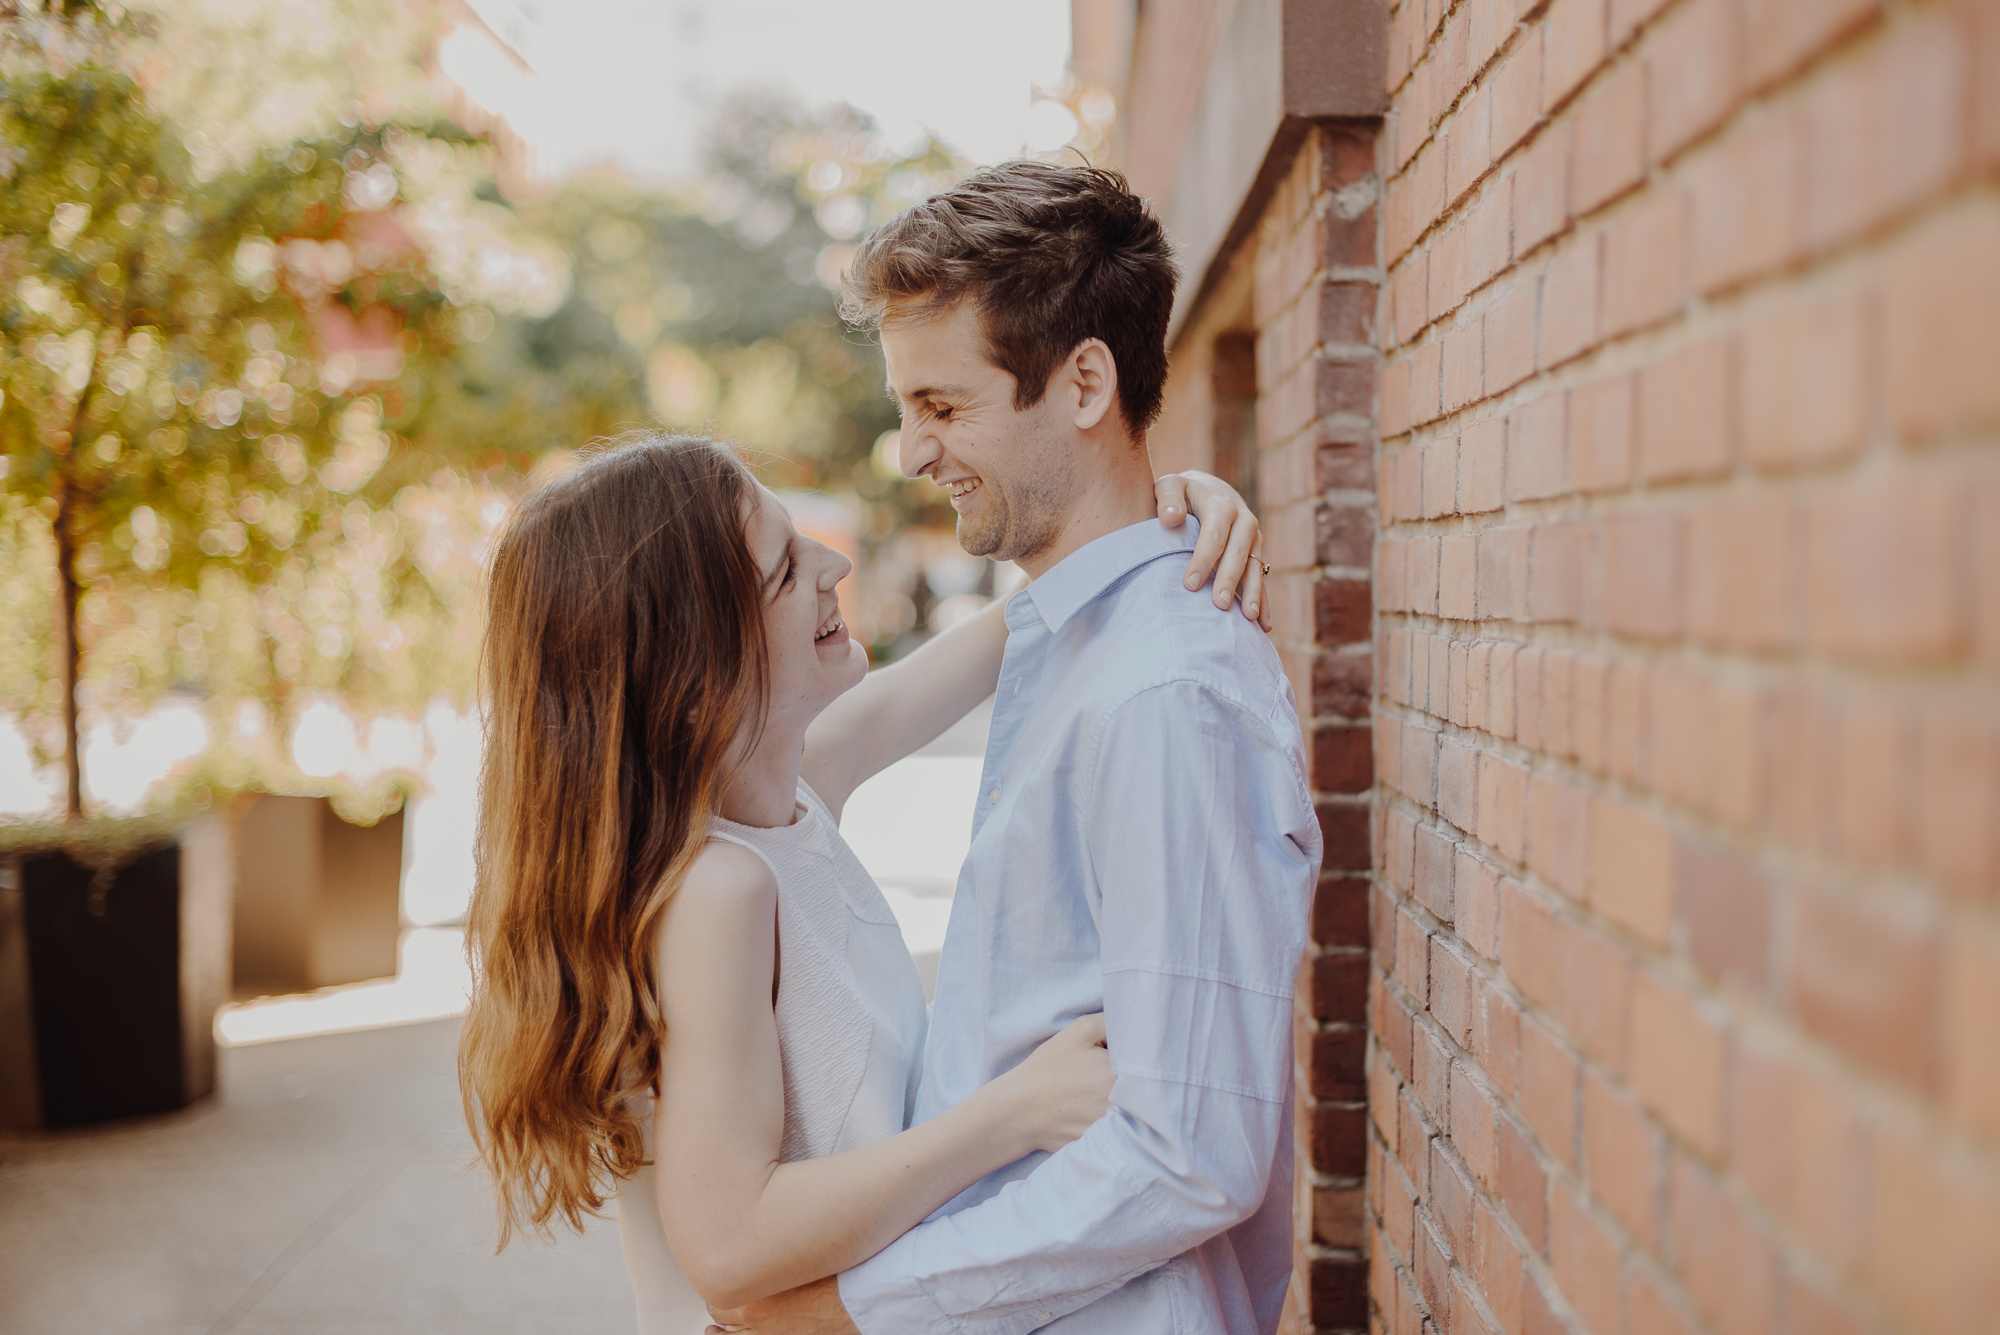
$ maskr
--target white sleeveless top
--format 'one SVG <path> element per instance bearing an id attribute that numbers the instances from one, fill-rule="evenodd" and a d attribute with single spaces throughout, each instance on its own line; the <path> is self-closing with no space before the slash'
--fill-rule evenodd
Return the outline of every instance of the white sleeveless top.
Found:
<path id="1" fill-rule="evenodd" d="M 794 1162 L 864 1146 L 904 1130 L 914 1107 L 927 1017 L 922 985 L 894 917 L 879 889 L 840 835 L 837 824 L 816 793 L 800 781 L 798 818 L 789 826 L 765 829 L 712 818 L 709 836 L 748 848 L 764 859 L 776 878 L 779 979 L 775 1008 L 786 1098 L 781 1160 Z M 641 1335 L 698 1335 L 709 1323 L 705 1305 L 681 1273 L 670 1252 L 659 1211 L 655 1170 L 649 1166 L 616 1185 L 617 1214 L 626 1263 L 634 1285 Z M 653 1112 L 649 1099 L 643 1117 L 648 1160 L 653 1157 Z"/>

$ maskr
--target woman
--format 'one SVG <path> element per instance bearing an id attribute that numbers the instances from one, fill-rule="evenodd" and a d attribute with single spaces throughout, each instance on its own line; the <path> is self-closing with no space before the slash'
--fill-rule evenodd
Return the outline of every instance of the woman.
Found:
<path id="1" fill-rule="evenodd" d="M 651 435 L 595 454 L 525 500 L 501 534 L 492 560 L 485 666 L 488 746 L 469 937 L 478 979 L 459 1058 L 467 1116 L 499 1194 L 502 1247 L 518 1227 L 545 1231 L 558 1214 L 574 1228 L 613 1191 L 645 1335 L 686 1335 L 707 1325 L 704 1299 L 727 1308 L 831 1274 L 863 1260 L 992 1169 L 1074 1139 L 1105 1109 L 1111 1081 L 1100 1016 L 1084 1017 L 951 1112 L 906 1131 L 926 1017 L 921 987 L 887 903 L 837 833 L 839 809 L 859 782 L 927 742 L 994 690 L 1006 633 L 998 603 L 874 675 L 840 618 L 835 589 L 848 559 L 801 534 L 730 449 L 704 439 Z M 1188 495 L 1206 523 L 1189 577 L 1218 571 L 1218 604 L 1245 572 L 1244 612 L 1259 614 L 1254 521 L 1224 485 L 1198 476 L 1161 480 L 1162 520 L 1178 522 Z"/>

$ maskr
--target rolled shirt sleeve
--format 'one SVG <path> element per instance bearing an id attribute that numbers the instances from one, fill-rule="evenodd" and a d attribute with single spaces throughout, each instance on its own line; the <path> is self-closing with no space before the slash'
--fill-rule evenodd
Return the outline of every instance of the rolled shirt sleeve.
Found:
<path id="1" fill-rule="evenodd" d="M 1112 1111 L 1077 1140 L 977 1205 L 934 1217 L 840 1279 L 842 1298 L 863 1331 L 1025 1332 L 1099 1299 L 1248 1217 L 1264 1200 L 1289 1120 L 1292 998 L 1320 845 L 1295 741 L 1282 743 L 1272 723 L 1220 686 L 1173 680 L 1141 690 L 1102 719 L 1096 744 L 1086 746 L 1076 817 L 1089 865 L 1075 870 L 1099 933 L 1109 1050 L 1115 1075 Z"/>

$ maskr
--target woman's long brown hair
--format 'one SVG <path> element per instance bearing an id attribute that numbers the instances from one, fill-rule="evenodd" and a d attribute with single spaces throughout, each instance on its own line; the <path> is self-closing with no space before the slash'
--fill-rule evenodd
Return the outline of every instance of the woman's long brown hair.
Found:
<path id="1" fill-rule="evenodd" d="M 475 883 L 466 936 L 476 984 L 458 1052 L 462 1098 L 481 1160 L 497 1186 L 502 1248 L 523 1228 L 545 1235 L 558 1214 L 574 1229 L 645 1161 L 641 1122 L 627 1099 L 653 1089 L 664 1028 L 652 956 L 660 915 L 703 845 L 738 730 L 760 722 L 767 682 L 759 574 L 743 531 L 755 484 L 731 450 L 707 439 L 648 433 L 601 448 L 524 500 L 501 532 L 491 562 L 482 672 L 486 714 Z"/>

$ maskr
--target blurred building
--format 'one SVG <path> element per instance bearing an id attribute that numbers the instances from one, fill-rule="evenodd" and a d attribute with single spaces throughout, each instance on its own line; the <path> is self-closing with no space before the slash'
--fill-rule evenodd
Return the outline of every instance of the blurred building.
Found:
<path id="1" fill-rule="evenodd" d="M 1076 0 L 1076 75 L 1117 95 L 1116 160 L 1165 217 L 1185 266 L 1158 467 L 1214 466 L 1260 494 L 1276 576 L 1277 636 L 1294 682 L 1327 837 L 1327 862 L 1299 997 L 1300 1155 L 1295 1331 L 1946 1335 L 1994 1328 L 2000 1297 L 2000 887 L 2000 6 L 1989 0 L 1177 0 Z"/>

